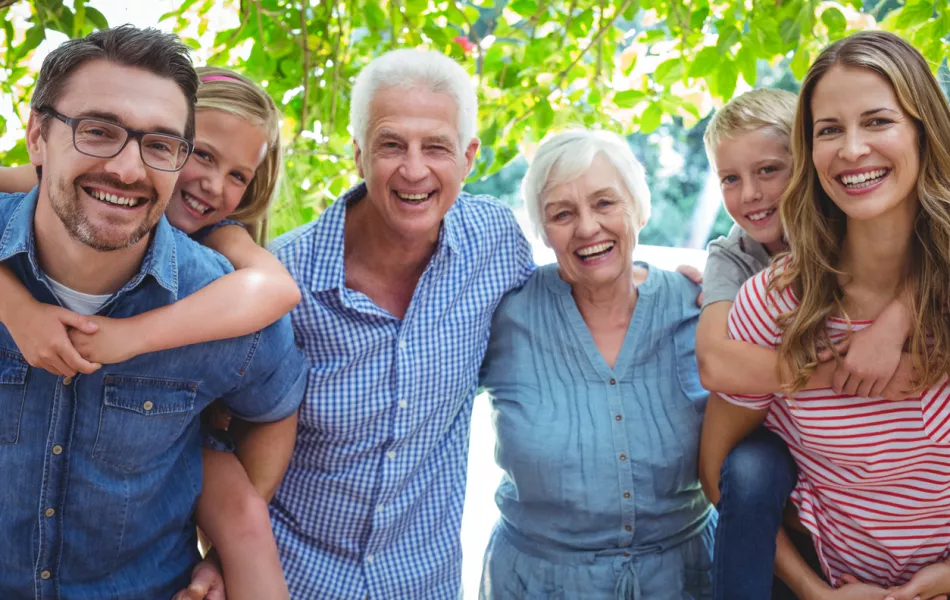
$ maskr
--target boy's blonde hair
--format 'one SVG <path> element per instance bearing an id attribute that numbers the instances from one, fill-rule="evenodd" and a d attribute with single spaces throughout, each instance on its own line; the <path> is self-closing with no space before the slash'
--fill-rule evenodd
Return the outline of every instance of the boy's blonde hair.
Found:
<path id="1" fill-rule="evenodd" d="M 213 67 L 201 67 L 196 69 L 201 83 L 197 92 L 196 112 L 203 110 L 219 110 L 236 116 L 262 128 L 267 136 L 267 150 L 240 202 L 229 218 L 239 221 L 246 226 L 254 239 L 263 246 L 266 240 L 266 223 L 267 213 L 277 185 L 281 168 L 281 150 L 279 124 L 280 114 L 273 100 L 269 94 L 252 81 L 230 70 Z"/>
<path id="2" fill-rule="evenodd" d="M 732 138 L 744 133 L 766 129 L 778 134 L 785 145 L 789 147 L 798 97 L 794 94 L 783 90 L 762 88 L 750 91 L 732 99 L 716 112 L 708 124 L 703 137 L 708 159 L 715 169 L 715 153 L 723 138 Z"/>

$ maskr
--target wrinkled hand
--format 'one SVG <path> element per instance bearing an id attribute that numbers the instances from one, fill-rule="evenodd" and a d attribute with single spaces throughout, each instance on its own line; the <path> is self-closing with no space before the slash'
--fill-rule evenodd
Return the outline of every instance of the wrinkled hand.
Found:
<path id="1" fill-rule="evenodd" d="M 57 376 L 73 376 L 78 372 L 89 374 L 99 369 L 102 365 L 85 359 L 70 341 L 69 333 L 83 331 L 85 336 L 95 334 L 98 326 L 89 318 L 58 306 L 37 302 L 32 302 L 20 308 L 15 316 L 6 325 L 15 343 L 31 366 L 45 370 Z"/>
<path id="2" fill-rule="evenodd" d="M 72 345 L 87 360 L 102 364 L 116 364 L 130 359 L 141 353 L 138 349 L 139 344 L 142 340 L 142 334 L 135 330 L 134 326 L 129 319 L 116 319 L 104 317 L 89 317 L 99 329 L 93 335 L 77 330 L 71 330 L 68 335 Z"/>
<path id="3" fill-rule="evenodd" d="M 920 569 L 905 585 L 890 588 L 885 600 L 947 600 L 950 589 L 950 565 L 946 562 L 938 562 Z"/>
<path id="4" fill-rule="evenodd" d="M 703 273 L 691 265 L 681 265 L 676 268 L 677 272 L 683 275 L 698 286 L 702 286 L 703 282 Z M 701 290 L 696 300 L 697 306 L 702 306 L 703 294 Z"/>
<path id="5" fill-rule="evenodd" d="M 187 588 L 178 592 L 172 600 L 226 600 L 224 582 L 220 567 L 214 559 L 206 558 L 197 564 L 193 570 L 191 583 Z"/>
<path id="6" fill-rule="evenodd" d="M 879 397 L 897 370 L 901 356 L 901 345 L 879 335 L 878 331 L 869 327 L 856 332 L 835 346 L 839 354 L 844 357 L 833 375 L 832 387 L 836 393 L 862 397 Z M 825 349 L 819 355 L 820 362 L 832 358 L 831 349 Z"/>

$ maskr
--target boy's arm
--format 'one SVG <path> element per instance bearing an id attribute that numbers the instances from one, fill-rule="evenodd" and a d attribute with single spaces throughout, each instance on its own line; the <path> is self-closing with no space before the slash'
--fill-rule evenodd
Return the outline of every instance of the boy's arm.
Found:
<path id="1" fill-rule="evenodd" d="M 247 335 L 270 325 L 289 312 L 300 301 L 300 292 L 296 283 L 280 262 L 266 250 L 256 245 L 247 232 L 239 226 L 224 226 L 209 234 L 205 244 L 221 253 L 232 263 L 236 270 L 177 302 L 130 318 L 113 320 L 96 318 L 101 330 L 93 336 L 79 334 L 71 336 L 73 343 L 84 357 L 100 363 L 116 363 L 144 353 L 169 349 L 186 345 Z"/>
<path id="2" fill-rule="evenodd" d="M 46 370 L 58 376 L 74 376 L 77 372 L 92 373 L 101 366 L 85 360 L 71 343 L 68 335 L 69 327 L 92 334 L 97 330 L 96 325 L 88 318 L 58 306 L 42 303 L 36 300 L 17 277 L 7 264 L 0 263 L 0 323 L 5 325 L 26 360 L 31 366 Z"/>
<path id="3" fill-rule="evenodd" d="M 766 394 L 782 392 L 783 380 L 790 381 L 790 370 L 781 360 L 777 350 L 739 340 L 730 339 L 728 333 L 728 316 L 733 303 L 723 301 L 707 305 L 701 313 L 696 336 L 696 355 L 702 385 L 708 390 L 732 394 Z M 835 365 L 833 361 L 820 364 L 809 380 L 806 389 L 821 389 L 830 387 Z"/>
<path id="4" fill-rule="evenodd" d="M 0 192 L 5 193 L 28 192 L 38 183 L 36 175 L 36 170 L 33 165 L 27 164 L 16 167 L 0 167 Z"/>

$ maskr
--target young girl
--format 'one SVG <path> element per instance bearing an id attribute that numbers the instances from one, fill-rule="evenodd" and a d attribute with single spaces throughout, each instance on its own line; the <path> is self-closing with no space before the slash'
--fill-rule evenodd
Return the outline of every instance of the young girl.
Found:
<path id="1" fill-rule="evenodd" d="M 187 298 L 168 306 L 127 319 L 81 316 L 63 308 L 36 302 L 7 267 L 0 265 L 0 318 L 31 365 L 64 376 L 92 372 L 102 364 L 121 362 L 139 354 L 251 333 L 278 320 L 299 302 L 299 288 L 280 263 L 254 241 L 263 242 L 265 216 L 277 182 L 281 159 L 277 108 L 270 97 L 254 83 L 228 70 L 204 67 L 197 70 L 202 83 L 197 94 L 195 150 L 182 170 L 165 214 L 173 225 L 226 256 L 237 270 Z M 288 594 L 269 521 L 267 503 L 280 481 L 265 481 L 251 473 L 256 489 L 233 453 L 204 449 L 203 490 L 196 511 L 196 522 L 213 542 L 221 560 L 229 599 L 288 598 Z M 28 190 L 37 180 L 30 166 L 5 170 L 0 176 L 0 187 L 10 191 Z M 284 453 L 288 462 L 294 441 L 289 439 Z"/>
<path id="2" fill-rule="evenodd" d="M 729 235 L 710 243 L 704 278 L 703 307 L 695 347 L 705 388 L 722 392 L 780 392 L 782 387 L 778 352 L 728 339 L 727 317 L 742 283 L 769 265 L 771 257 L 788 250 L 778 208 L 791 175 L 792 159 L 790 141 L 797 96 L 781 90 L 757 89 L 734 98 L 713 115 L 704 135 L 707 154 L 719 177 L 725 208 L 736 223 Z M 755 599 L 768 597 L 773 587 L 772 576 L 776 539 L 783 517 L 783 509 L 797 478 L 797 468 L 783 440 L 765 428 L 759 428 L 735 447 L 724 461 L 720 458 L 713 464 L 716 474 L 701 470 L 708 497 L 718 504 L 719 514 L 713 575 L 714 599 Z M 829 387 L 837 377 L 836 385 L 845 386 L 863 396 L 897 394 L 885 386 L 893 377 L 911 321 L 902 304 L 896 301 L 878 323 L 856 335 L 846 359 L 836 375 L 834 362 L 825 362 L 807 385 L 811 388 Z M 750 367 L 736 370 L 736 363 Z M 867 356 L 877 359 L 869 364 Z"/>
<path id="3" fill-rule="evenodd" d="M 950 395 L 946 373 L 950 372 L 950 335 L 946 323 L 950 261 L 950 109 L 924 58 L 907 43 L 885 32 L 862 32 L 829 46 L 811 67 L 803 84 L 794 127 L 792 179 L 780 207 L 791 253 L 744 284 L 727 318 L 730 337 L 780 351 L 780 363 L 788 366 L 789 383 L 787 392 L 711 396 L 706 416 L 702 461 L 714 463 L 763 421 L 787 443 L 798 467 L 799 478 L 791 497 L 807 533 L 796 549 L 784 532 L 779 535 L 775 569 L 798 598 L 889 598 L 900 600 L 945 598 L 950 586 L 948 515 L 950 511 Z M 892 308 L 895 301 L 909 305 L 912 316 L 908 346 L 924 392 L 915 398 L 891 401 L 874 394 L 869 399 L 849 390 L 805 389 L 823 348 L 832 347 L 853 330 L 861 331 Z M 799 551 L 814 552 L 823 577 L 811 570 Z"/>

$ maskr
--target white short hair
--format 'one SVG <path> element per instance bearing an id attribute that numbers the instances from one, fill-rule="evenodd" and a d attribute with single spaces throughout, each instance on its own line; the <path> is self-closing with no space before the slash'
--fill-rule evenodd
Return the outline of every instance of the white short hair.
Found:
<path id="1" fill-rule="evenodd" d="M 596 157 L 601 154 L 617 169 L 632 198 L 631 215 L 635 233 L 649 221 L 651 206 L 650 193 L 647 183 L 644 169 L 622 137 L 610 132 L 579 129 L 555 134 L 544 139 L 538 148 L 522 182 L 522 193 L 529 219 L 539 237 L 546 240 L 543 228 L 543 193 L 553 187 L 574 180 L 588 170 Z"/>
<path id="2" fill-rule="evenodd" d="M 458 108 L 457 128 L 462 152 L 475 136 L 478 106 L 476 92 L 469 76 L 461 66 L 450 58 L 438 52 L 409 49 L 399 49 L 384 54 L 375 59 L 360 71 L 353 85 L 350 112 L 350 122 L 354 137 L 361 148 L 365 149 L 370 114 L 370 104 L 377 90 L 394 87 L 405 89 L 419 87 L 437 93 L 446 93 L 454 99 Z"/>

